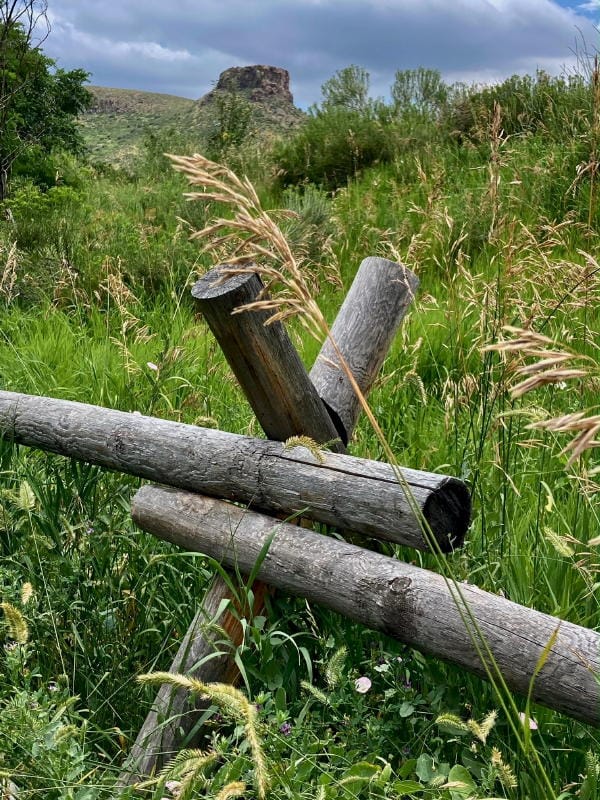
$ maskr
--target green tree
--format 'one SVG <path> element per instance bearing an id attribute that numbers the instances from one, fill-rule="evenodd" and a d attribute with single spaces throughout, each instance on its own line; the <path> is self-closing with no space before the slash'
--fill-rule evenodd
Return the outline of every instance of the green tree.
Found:
<path id="1" fill-rule="evenodd" d="M 448 99 L 448 87 L 443 81 L 440 74 L 437 70 L 420 67 L 418 69 L 397 71 L 395 75 L 395 81 L 391 89 L 395 110 L 401 114 L 411 110 L 415 110 L 421 113 L 437 116 L 444 107 Z"/>
<path id="2" fill-rule="evenodd" d="M 60 149 L 78 153 L 84 147 L 77 123 L 77 115 L 91 103 L 91 95 L 84 86 L 89 74 L 80 69 L 67 72 L 55 67 L 55 62 L 43 54 L 41 47 L 50 30 L 48 21 L 46 0 L 0 0 L 0 201 L 7 197 L 10 174 L 16 161 L 34 147 L 44 154 Z"/>
<path id="3" fill-rule="evenodd" d="M 246 139 L 251 129 L 252 117 L 252 106 L 238 91 L 217 92 L 213 105 L 211 122 L 207 137 L 208 141 L 209 156 L 217 160 L 221 159 L 228 148 L 240 146 Z"/>
<path id="4" fill-rule="evenodd" d="M 370 105 L 369 95 L 370 75 L 364 68 L 355 65 L 351 65 L 338 71 L 321 86 L 323 100 L 322 107 L 325 111 L 334 108 L 341 108 L 362 113 L 368 109 Z"/>

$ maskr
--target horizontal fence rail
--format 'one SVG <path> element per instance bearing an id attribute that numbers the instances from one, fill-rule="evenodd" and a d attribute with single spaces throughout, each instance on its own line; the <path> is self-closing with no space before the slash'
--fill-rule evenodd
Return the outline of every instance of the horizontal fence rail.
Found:
<path id="1" fill-rule="evenodd" d="M 74 402 L 0 391 L 0 436 L 13 441 L 183 489 L 240 502 L 276 514 L 305 516 L 318 522 L 424 550 L 428 549 L 428 538 L 419 518 L 421 513 L 443 553 L 462 544 L 470 519 L 470 496 L 465 484 L 455 478 L 416 470 L 402 470 L 404 485 L 399 484 L 391 465 L 344 455 L 324 452 L 321 460 L 304 448 L 287 449 L 279 443 Z M 420 513 L 415 515 L 413 501 Z"/>
<path id="2" fill-rule="evenodd" d="M 289 593 L 300 595 L 430 654 L 452 662 L 480 675 L 486 675 L 485 662 L 493 670 L 490 660 L 479 656 L 488 646 L 508 687 L 526 696 L 533 678 L 533 698 L 542 704 L 596 726 L 600 725 L 600 634 L 515 603 L 468 584 L 459 584 L 462 601 L 455 586 L 438 574 L 290 524 L 213 499 L 167 488 L 144 486 L 134 498 L 131 516 L 141 528 L 186 550 L 200 552 L 249 575 L 267 546 L 268 550 L 256 574 L 259 579 Z M 541 670 L 539 660 L 556 632 L 556 639 Z"/>

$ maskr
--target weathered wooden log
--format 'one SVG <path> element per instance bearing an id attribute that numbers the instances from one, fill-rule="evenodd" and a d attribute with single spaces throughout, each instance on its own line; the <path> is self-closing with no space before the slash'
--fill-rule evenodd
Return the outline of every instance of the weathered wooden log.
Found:
<path id="1" fill-rule="evenodd" d="M 132 517 L 141 528 L 186 550 L 200 552 L 247 574 L 253 569 L 265 544 L 271 543 L 258 571 L 258 578 L 284 591 L 315 601 L 373 629 L 379 630 L 421 651 L 452 662 L 485 677 L 485 668 L 474 643 L 480 646 L 479 632 L 484 638 L 509 688 L 526 696 L 544 650 L 558 628 L 557 638 L 534 683 L 533 698 L 542 704 L 593 725 L 600 726 L 600 633 L 530 609 L 462 582 L 459 587 L 479 631 L 466 628 L 456 589 L 435 573 L 220 501 L 180 491 L 147 485 L 138 491 L 132 505 Z"/>
<path id="2" fill-rule="evenodd" d="M 279 443 L 73 402 L 0 391 L 0 435 L 17 442 L 172 486 L 243 503 L 277 514 L 292 515 L 297 513 L 325 524 L 421 549 L 428 549 L 426 535 L 391 467 L 386 464 L 335 453 L 323 453 L 321 462 L 305 448 L 287 449 Z M 462 544 L 470 516 L 470 493 L 461 481 L 444 475 L 406 469 L 401 472 L 413 498 L 444 553 Z"/>
<path id="3" fill-rule="evenodd" d="M 234 310 L 254 301 L 264 287 L 257 274 L 238 274 L 219 283 L 228 265 L 220 265 L 207 272 L 193 287 L 192 294 L 199 308 L 216 338 L 268 438 L 280 442 L 295 435 L 307 435 L 320 443 L 331 442 L 330 450 L 343 451 L 337 431 L 328 413 L 324 413 L 323 404 L 281 322 L 265 325 L 271 313 L 259 310 L 245 311 L 235 315 L 235 322 L 231 317 Z"/>
<path id="4" fill-rule="evenodd" d="M 188 629 L 169 671 L 173 673 L 192 674 L 206 683 L 217 682 L 232 682 L 236 676 L 237 667 L 232 658 L 231 646 L 241 642 L 242 634 L 238 615 L 224 612 L 224 601 L 229 601 L 235 608 L 237 601 L 226 582 L 221 578 L 213 583 Z M 201 712 L 206 709 L 210 702 L 192 698 L 187 691 L 174 689 L 171 685 L 164 684 L 160 688 L 125 762 L 115 788 L 120 789 L 160 770 L 176 754 L 192 731 Z M 249 613 L 249 609 L 238 609 L 240 616 Z M 213 622 L 218 628 L 218 633 L 214 632 L 209 625 Z M 262 603 L 263 597 L 255 594 L 255 599 Z"/>
<path id="5" fill-rule="evenodd" d="M 414 296 L 419 284 L 417 276 L 404 265 L 377 257 L 368 257 L 362 262 L 340 310 L 331 329 L 331 338 L 326 339 L 310 373 L 310 378 L 330 414 L 342 441 L 347 444 L 361 412 L 360 402 L 340 364 L 337 348 L 352 371 L 354 377 L 363 394 L 367 395 L 380 369 L 398 328 Z"/>

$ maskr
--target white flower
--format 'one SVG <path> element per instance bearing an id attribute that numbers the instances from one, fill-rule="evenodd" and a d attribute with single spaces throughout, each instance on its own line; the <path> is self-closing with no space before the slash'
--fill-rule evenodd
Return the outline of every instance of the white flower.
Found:
<path id="1" fill-rule="evenodd" d="M 530 730 L 537 730 L 538 726 L 537 722 L 531 717 L 526 717 L 525 712 L 519 712 L 519 718 L 522 724 L 525 725 L 527 719 Z"/>
<path id="2" fill-rule="evenodd" d="M 149 361 L 148 363 L 147 361 L 147 367 L 153 371 L 158 372 L 159 368 L 155 363 Z"/>
<path id="3" fill-rule="evenodd" d="M 363 676 L 356 679 L 355 684 L 355 690 L 359 693 L 364 694 L 369 691 L 372 685 L 371 681 L 367 676 Z"/>

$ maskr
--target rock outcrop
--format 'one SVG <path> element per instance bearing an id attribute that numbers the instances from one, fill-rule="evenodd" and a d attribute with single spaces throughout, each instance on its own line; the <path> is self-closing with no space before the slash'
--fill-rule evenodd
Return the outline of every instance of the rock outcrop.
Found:
<path id="1" fill-rule="evenodd" d="M 255 107 L 257 120 L 278 127 L 292 127 L 302 119 L 303 113 L 294 106 L 292 94 L 289 87 L 289 72 L 283 68 L 266 65 L 253 65 L 249 66 L 230 68 L 221 73 L 215 87 L 198 101 L 198 110 L 208 110 L 219 97 L 235 93 Z"/>
<path id="2" fill-rule="evenodd" d="M 289 88 L 289 74 L 287 70 L 278 67 L 263 65 L 254 65 L 256 66 L 233 67 L 222 72 L 214 89 L 198 101 L 202 105 L 212 102 L 217 94 L 221 92 L 236 92 L 242 94 L 248 101 L 256 103 L 268 103 L 273 101 L 293 106 L 293 97 Z"/>
<path id="3" fill-rule="evenodd" d="M 159 136 L 172 130 L 183 131 L 190 139 L 198 142 L 196 148 L 202 151 L 224 117 L 235 125 L 236 114 L 241 118 L 249 139 L 257 136 L 270 137 L 281 132 L 286 133 L 304 119 L 304 113 L 295 107 L 289 86 L 290 80 L 287 70 L 273 66 L 258 65 L 229 68 L 222 73 L 213 89 L 198 101 L 170 95 L 133 90 L 92 86 L 93 102 L 91 108 L 81 116 L 83 134 L 93 161 L 122 165 L 128 163 L 139 154 L 146 133 L 151 132 Z M 243 102 L 237 104 L 238 96 Z"/>

